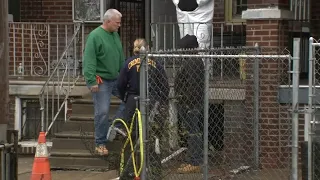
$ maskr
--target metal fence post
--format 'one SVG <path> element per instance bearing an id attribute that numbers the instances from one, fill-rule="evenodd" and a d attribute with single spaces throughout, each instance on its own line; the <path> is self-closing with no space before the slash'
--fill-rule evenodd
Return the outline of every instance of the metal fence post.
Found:
<path id="1" fill-rule="evenodd" d="M 11 162 L 12 164 L 11 158 L 11 154 L 10 156 L 11 151 L 9 150 L 12 148 L 7 148 L 5 151 L 6 155 L 5 153 L 6 163 L 6 180 L 9 180 L 10 178 L 11 173 L 12 175 Z"/>
<path id="2" fill-rule="evenodd" d="M 8 143 L 13 145 L 13 148 L 11 148 L 10 155 L 10 178 L 7 179 L 14 180 L 18 180 L 18 130 L 8 130 L 7 133 L 7 141 Z"/>
<path id="3" fill-rule="evenodd" d="M 292 79 L 293 79 L 292 84 L 292 158 L 291 171 L 292 175 L 291 179 L 294 180 L 298 180 L 298 136 L 299 106 L 298 98 L 299 86 L 299 75 L 300 45 L 300 39 L 296 38 L 294 38 L 293 50 L 293 59 L 292 57 L 293 62 Z"/>
<path id="4" fill-rule="evenodd" d="M 41 119 L 41 125 L 40 123 L 41 128 L 41 132 L 44 132 L 45 130 L 44 122 L 45 120 L 45 105 L 43 104 L 45 104 L 44 100 L 45 102 L 44 98 L 44 94 L 41 94 L 39 99 L 40 101 L 40 105 Z"/>
<path id="5" fill-rule="evenodd" d="M 6 175 L 5 171 L 6 173 L 6 169 L 5 154 L 5 145 L 3 144 L 4 145 L 0 145 L 1 160 L 0 164 L 1 163 L 0 178 L 1 178 L 0 180 L 4 180 L 6 179 Z"/>
<path id="6" fill-rule="evenodd" d="M 205 73 L 204 92 L 204 163 L 204 173 L 203 171 L 204 176 L 204 180 L 207 180 L 208 178 L 208 139 L 208 130 L 209 122 L 208 124 L 209 114 L 209 67 L 210 63 L 208 62 L 209 60 L 209 58 L 205 58 Z"/>
<path id="7" fill-rule="evenodd" d="M 308 172 L 308 180 L 312 180 L 312 143 L 311 125 L 310 123 L 313 118 L 313 94 L 314 96 L 313 88 L 314 84 L 313 83 L 314 74 L 313 59 L 313 39 L 314 38 L 310 37 L 309 42 L 309 75 L 308 82 L 309 80 L 308 95 L 308 105 L 309 121 L 308 126 L 309 124 L 308 131 Z"/>
<path id="8" fill-rule="evenodd" d="M 6 140 L 6 132 L 8 124 L 9 116 L 9 111 L 8 113 L 9 108 L 8 103 L 9 105 L 9 82 L 8 78 L 9 66 L 9 42 L 8 21 L 8 0 L 2 0 L 4 1 L 0 1 L 0 10 L 1 8 L 0 17 L 0 70 L 0 84 L 1 82 L 0 89 L 0 113 L 2 117 L 0 119 L 0 143 L 5 142 Z"/>
<path id="9" fill-rule="evenodd" d="M 254 66 L 253 70 L 254 76 L 253 75 L 254 81 L 254 113 L 253 111 L 254 115 L 253 124 L 254 124 L 253 128 L 254 136 L 254 161 L 255 169 L 258 169 L 259 167 L 259 153 L 260 149 L 259 144 L 259 111 L 260 103 L 259 99 L 260 93 L 260 83 L 259 85 L 260 75 L 259 70 L 260 70 L 259 66 L 260 64 L 260 60 L 259 58 L 255 58 L 254 61 Z M 255 44 L 256 50 L 256 55 L 259 55 L 261 52 L 259 45 L 257 43 Z"/>
<path id="10" fill-rule="evenodd" d="M 147 52 L 145 47 L 141 47 L 140 52 L 140 96 L 139 100 L 140 108 L 142 122 L 143 134 L 142 132 L 144 148 L 143 149 L 143 158 L 144 160 L 142 168 L 141 176 L 141 180 L 147 180 L 147 170 L 146 172 L 147 166 L 147 147 L 146 149 L 147 143 L 147 110 L 146 112 L 147 100 L 146 94 L 147 89 L 146 87 L 147 83 L 147 79 L 146 75 L 147 71 L 147 65 L 146 60 Z"/>

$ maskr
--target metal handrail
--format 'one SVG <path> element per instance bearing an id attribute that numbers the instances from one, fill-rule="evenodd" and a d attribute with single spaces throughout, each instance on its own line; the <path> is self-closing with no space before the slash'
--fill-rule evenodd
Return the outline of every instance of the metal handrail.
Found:
<path id="1" fill-rule="evenodd" d="M 41 131 L 44 132 L 45 130 L 44 124 L 45 120 L 45 91 L 48 86 L 52 84 L 53 90 L 54 88 L 54 83 L 55 82 L 51 83 L 49 82 L 53 81 L 54 74 L 55 75 L 59 69 L 59 67 L 62 63 L 62 61 L 67 53 L 67 52 L 72 44 L 73 44 L 75 39 L 79 33 L 80 30 L 82 26 L 82 23 L 78 24 L 72 37 L 70 41 L 65 48 L 65 49 L 61 55 L 55 67 L 41 89 L 39 95 L 40 106 L 41 116 Z M 70 82 L 68 81 L 69 88 L 67 92 L 65 93 L 66 95 L 61 105 L 58 109 L 56 113 L 55 113 L 51 123 L 48 127 L 46 131 L 46 135 L 50 130 L 52 126 L 56 120 L 62 109 L 65 106 L 68 99 L 71 91 L 74 87 L 79 78 L 79 74 L 73 81 L 71 87 L 70 86 Z M 60 81 L 58 85 L 61 83 L 60 88 L 60 90 L 64 83 L 63 80 L 68 70 L 68 65 L 66 65 L 66 70 L 63 75 L 61 82 Z M 48 98 L 48 93 L 47 96 Z"/>

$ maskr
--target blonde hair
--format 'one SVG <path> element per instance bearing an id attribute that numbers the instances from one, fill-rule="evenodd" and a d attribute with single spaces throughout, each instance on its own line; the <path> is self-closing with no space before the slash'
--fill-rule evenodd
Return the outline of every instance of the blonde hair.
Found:
<path id="1" fill-rule="evenodd" d="M 142 38 L 139 38 L 134 41 L 133 53 L 136 55 L 140 53 L 140 50 L 143 45 L 146 49 L 147 44 L 146 40 Z"/>

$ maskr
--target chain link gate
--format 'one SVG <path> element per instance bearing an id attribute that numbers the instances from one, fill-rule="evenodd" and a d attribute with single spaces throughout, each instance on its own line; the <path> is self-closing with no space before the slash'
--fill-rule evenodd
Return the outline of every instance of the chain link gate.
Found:
<path id="1" fill-rule="evenodd" d="M 320 179 L 320 143 L 319 139 L 320 135 L 319 126 L 319 110 L 318 112 L 320 102 L 319 95 L 320 75 L 320 67 L 319 69 L 320 61 L 319 63 L 320 55 L 320 41 L 311 37 L 309 40 L 309 68 L 308 91 L 308 99 L 307 118 L 305 124 L 305 140 L 308 144 L 307 151 L 307 170 L 308 180 L 316 180 Z"/>
<path id="2" fill-rule="evenodd" d="M 277 99 L 278 87 L 283 84 L 291 88 L 291 80 L 290 76 L 292 59 L 287 50 L 253 47 L 242 47 L 240 48 L 224 48 L 205 50 L 170 50 L 147 53 L 141 51 L 140 108 L 144 123 L 145 161 L 142 175 L 142 179 L 154 180 L 223 179 L 275 179 L 287 179 L 294 176 L 293 164 L 297 163 L 297 148 L 292 141 L 292 128 L 291 103 L 280 104 Z M 296 153 L 291 159 L 291 150 Z"/>

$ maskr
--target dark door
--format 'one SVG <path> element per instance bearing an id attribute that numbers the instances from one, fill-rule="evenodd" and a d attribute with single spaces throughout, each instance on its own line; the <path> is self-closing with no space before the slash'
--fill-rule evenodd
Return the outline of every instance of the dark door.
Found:
<path id="1" fill-rule="evenodd" d="M 145 14 L 144 8 L 145 10 L 144 0 L 120 0 L 119 3 L 119 9 L 120 11 L 123 15 L 122 21 L 122 25 L 120 30 L 120 34 L 123 44 L 126 58 L 132 55 L 133 45 L 134 40 L 137 38 L 141 38 L 145 37 Z"/>

